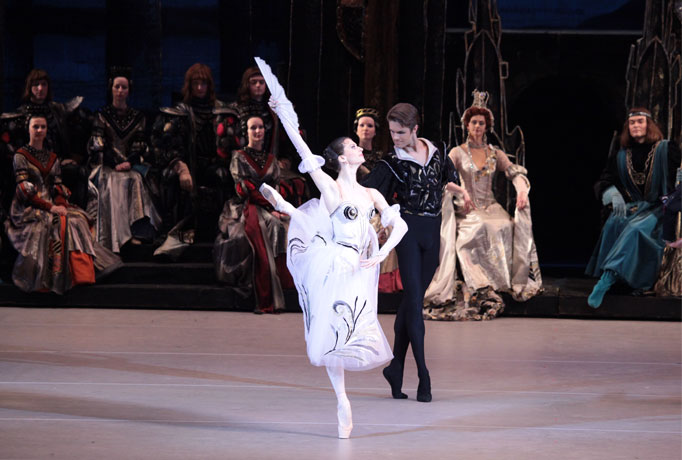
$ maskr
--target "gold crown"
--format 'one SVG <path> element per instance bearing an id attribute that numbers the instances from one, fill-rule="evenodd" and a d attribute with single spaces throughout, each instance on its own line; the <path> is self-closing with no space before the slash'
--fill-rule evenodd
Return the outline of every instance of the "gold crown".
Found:
<path id="1" fill-rule="evenodd" d="M 379 113 L 377 109 L 371 108 L 361 108 L 356 111 L 355 118 L 356 120 L 362 117 L 367 116 L 371 117 L 375 119 L 379 119 Z"/>

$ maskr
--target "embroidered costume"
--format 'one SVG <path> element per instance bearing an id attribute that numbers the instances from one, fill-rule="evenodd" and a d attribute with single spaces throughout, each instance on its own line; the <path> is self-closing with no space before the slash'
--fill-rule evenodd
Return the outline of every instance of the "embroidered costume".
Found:
<path id="1" fill-rule="evenodd" d="M 140 163 L 147 150 L 145 138 L 145 118 L 141 112 L 129 107 L 122 112 L 109 105 L 97 112 L 93 126 L 93 131 L 88 146 L 91 157 L 91 164 L 94 168 L 90 176 L 98 191 L 95 202 L 87 207 L 96 209 L 97 223 L 97 239 L 101 244 L 117 253 L 126 242 L 135 237 L 141 240 L 149 240 L 153 238 L 153 230 L 161 227 L 161 219 L 153 204 L 151 196 L 142 175 L 147 170 Z M 130 163 L 132 169 L 128 171 L 116 171 L 115 166 L 124 162 Z"/>
<path id="2" fill-rule="evenodd" d="M 377 319 L 377 292 L 379 267 L 359 268 L 361 258 L 366 258 L 379 251 L 375 232 L 370 223 L 375 209 L 359 209 L 350 202 L 342 202 L 330 215 L 323 201 L 313 199 L 298 208 L 298 212 L 292 213 L 288 236 L 287 263 L 299 294 L 299 302 L 303 311 L 308 357 L 313 365 L 333 367 L 340 366 L 347 370 L 364 370 L 379 366 L 392 359 L 392 353 Z"/>
<path id="3" fill-rule="evenodd" d="M 17 186 L 9 217 L 5 223 L 8 238 L 18 253 L 12 276 L 14 282 L 22 291 L 50 291 L 61 294 L 78 284 L 90 284 L 95 282 L 95 275 L 103 275 L 119 267 L 122 263 L 117 256 L 96 242 L 90 232 L 88 217 L 83 210 L 68 203 L 69 191 L 61 182 L 60 163 L 55 153 L 26 146 L 17 150 L 13 160 Z M 49 211 L 55 205 L 66 206 L 67 216 L 55 215 Z"/>
<path id="4" fill-rule="evenodd" d="M 503 311 L 504 304 L 495 291 L 509 291 L 515 300 L 524 301 L 542 292 L 542 280 L 532 230 L 532 223 L 529 204 L 523 210 L 516 209 L 513 219 L 496 200 L 493 191 L 495 173 L 502 173 L 517 186 L 529 189 L 525 168 L 512 164 L 502 151 L 491 146 L 486 147 L 486 161 L 481 169 L 476 166 L 465 144 L 452 150 L 449 155 L 462 180 L 462 185 L 467 191 L 476 208 L 467 214 L 459 213 L 451 193 L 447 191 L 443 203 L 443 221 L 441 231 L 441 239 L 446 246 L 442 252 L 439 268 L 426 294 L 425 305 L 436 307 L 425 311 L 430 319 L 468 320 L 492 319 Z M 459 288 L 466 289 L 471 296 L 466 304 L 463 300 Z M 457 272 L 457 262 L 463 275 L 464 286 L 459 286 Z"/>
<path id="5" fill-rule="evenodd" d="M 284 278 L 285 282 L 290 278 L 285 268 L 286 238 L 286 222 L 271 213 L 273 208 L 258 190 L 264 182 L 278 189 L 279 175 L 279 167 L 274 155 L 247 147 L 233 152 L 230 169 L 236 188 L 236 196 L 226 202 L 219 219 L 219 232 L 214 244 L 214 258 L 217 278 L 240 291 L 245 296 L 250 290 L 256 295 L 256 312 L 270 312 L 283 310 L 285 306 L 280 278 Z"/>
<path id="6" fill-rule="evenodd" d="M 680 165 L 680 150 L 674 143 L 664 140 L 653 144 L 649 143 L 635 144 L 629 148 L 623 148 L 615 155 L 610 158 L 606 168 L 595 187 L 598 197 L 603 198 L 608 193 L 613 193 L 613 186 L 625 201 L 625 215 L 611 214 L 604 225 L 599 240 L 587 267 L 586 274 L 596 277 L 614 277 L 610 284 L 621 278 L 632 288 L 646 290 L 651 289 L 657 278 L 665 244 L 662 237 L 662 225 L 663 205 L 659 198 L 668 194 L 674 189 L 675 171 Z"/>

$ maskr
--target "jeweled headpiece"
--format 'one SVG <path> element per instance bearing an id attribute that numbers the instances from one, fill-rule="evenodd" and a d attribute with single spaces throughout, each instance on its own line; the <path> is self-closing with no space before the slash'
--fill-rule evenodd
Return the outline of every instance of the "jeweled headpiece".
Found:
<path id="1" fill-rule="evenodd" d="M 24 127 L 28 130 L 30 121 L 32 118 L 39 117 L 47 119 L 50 118 L 51 113 L 47 107 L 41 104 L 28 104 L 25 109 Z"/>
<path id="2" fill-rule="evenodd" d="M 357 120 L 362 117 L 368 116 L 373 118 L 375 121 L 379 119 L 379 113 L 377 109 L 371 108 L 361 108 L 356 111 L 355 118 Z"/>
<path id="3" fill-rule="evenodd" d="M 494 124 L 494 116 L 491 110 L 487 106 L 489 98 L 489 93 L 484 91 L 478 91 L 476 88 L 472 93 L 473 97 L 473 101 L 471 106 L 465 110 L 462 116 L 461 121 L 463 125 L 468 112 L 473 108 L 482 109 L 489 113 L 491 122 L 487 129 L 492 131 Z"/>
<path id="4" fill-rule="evenodd" d="M 380 123 L 379 122 L 379 111 L 376 109 L 367 107 L 365 108 L 361 108 L 356 111 L 355 117 L 353 123 L 353 130 L 356 131 L 358 127 L 359 120 L 363 117 L 369 117 L 373 119 L 375 124 L 375 128 L 379 128 Z"/>
<path id="5" fill-rule="evenodd" d="M 630 118 L 634 116 L 643 116 L 653 119 L 651 114 L 647 112 L 641 111 L 630 111 L 628 114 L 627 118 Z"/>
<path id="6" fill-rule="evenodd" d="M 489 98 L 489 94 L 486 92 L 479 92 L 478 90 L 474 90 L 472 94 L 473 96 L 473 100 L 472 107 L 475 107 L 487 109 L 487 102 Z"/>
<path id="7" fill-rule="evenodd" d="M 131 80 L 132 71 L 131 67 L 125 66 L 112 66 L 109 70 L 109 79 L 113 82 L 114 79 L 118 77 L 123 77 L 127 79 L 130 84 Z"/>

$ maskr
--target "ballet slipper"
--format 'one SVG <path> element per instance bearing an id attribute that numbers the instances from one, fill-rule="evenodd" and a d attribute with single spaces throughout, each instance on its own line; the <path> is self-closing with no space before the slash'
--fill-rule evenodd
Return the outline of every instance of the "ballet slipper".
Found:
<path id="1" fill-rule="evenodd" d="M 347 397 L 346 397 L 338 401 L 337 411 L 338 427 L 338 435 L 339 439 L 348 439 L 350 436 L 353 427 L 351 406 L 349 401 Z"/>
<path id="2" fill-rule="evenodd" d="M 432 399 L 431 390 L 430 376 L 427 374 L 424 378 L 420 378 L 417 391 L 417 401 L 422 402 L 431 402 Z"/>
<path id="3" fill-rule="evenodd" d="M 407 399 L 407 395 L 401 391 L 402 383 L 402 372 L 395 372 L 390 365 L 383 369 L 383 374 L 385 378 L 388 382 L 391 388 L 392 397 L 395 399 Z"/>
<path id="4" fill-rule="evenodd" d="M 267 184 L 263 183 L 259 188 L 259 191 L 263 196 L 277 211 L 285 213 L 291 215 L 294 210 L 295 212 L 295 207 L 285 200 L 277 191 Z"/>

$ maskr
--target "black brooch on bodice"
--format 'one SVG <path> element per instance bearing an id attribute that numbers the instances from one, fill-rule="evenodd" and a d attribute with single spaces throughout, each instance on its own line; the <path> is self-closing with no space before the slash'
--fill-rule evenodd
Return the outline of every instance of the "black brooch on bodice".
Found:
<path id="1" fill-rule="evenodd" d="M 358 209 L 354 206 L 350 206 L 350 205 L 345 207 L 343 213 L 345 217 L 349 220 L 355 220 L 358 216 Z"/>

